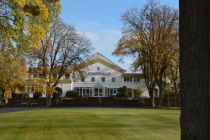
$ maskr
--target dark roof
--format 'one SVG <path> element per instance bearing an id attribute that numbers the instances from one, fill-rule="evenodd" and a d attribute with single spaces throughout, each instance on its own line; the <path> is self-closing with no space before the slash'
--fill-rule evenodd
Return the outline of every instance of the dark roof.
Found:
<path id="1" fill-rule="evenodd" d="M 145 76 L 141 73 L 123 73 L 123 75 L 121 76 L 126 77 L 131 77 L 143 79 L 144 77 Z"/>

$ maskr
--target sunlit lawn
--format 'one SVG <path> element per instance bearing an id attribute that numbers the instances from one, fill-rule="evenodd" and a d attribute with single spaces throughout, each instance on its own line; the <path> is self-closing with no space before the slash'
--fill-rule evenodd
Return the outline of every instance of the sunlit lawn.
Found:
<path id="1" fill-rule="evenodd" d="M 107 108 L 68 108 L 64 109 L 44 109 L 25 111 L 9 113 L 0 113 L 0 140 L 179 140 L 180 129 L 179 128 L 179 117 L 180 111 L 176 110 L 169 110 L 137 109 L 129 109 Z"/>

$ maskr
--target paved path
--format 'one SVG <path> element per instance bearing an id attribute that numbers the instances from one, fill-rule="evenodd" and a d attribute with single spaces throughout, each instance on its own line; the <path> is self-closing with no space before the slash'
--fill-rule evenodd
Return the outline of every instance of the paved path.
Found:
<path id="1" fill-rule="evenodd" d="M 4 113 L 15 112 L 19 111 L 30 110 L 39 109 L 41 108 L 35 108 L 37 107 L 33 108 L 26 108 L 22 107 L 24 108 L 20 107 L 10 107 L 12 108 L 8 107 L 3 107 L 5 108 L 0 108 L 0 113 Z"/>

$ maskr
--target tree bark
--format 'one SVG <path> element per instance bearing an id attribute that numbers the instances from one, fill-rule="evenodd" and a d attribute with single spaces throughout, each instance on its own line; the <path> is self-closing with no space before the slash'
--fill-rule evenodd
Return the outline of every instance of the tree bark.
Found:
<path id="1" fill-rule="evenodd" d="M 159 90 L 158 104 L 158 107 L 161 107 L 163 99 L 163 93 L 165 86 L 165 84 L 163 80 L 163 73 L 160 73 L 159 77 L 161 78 L 156 78 L 157 83 Z"/>
<path id="2" fill-rule="evenodd" d="M 163 96 L 163 88 L 159 86 L 159 92 L 158 103 L 158 107 L 161 107 L 162 106 Z"/>
<path id="3" fill-rule="evenodd" d="M 209 140 L 210 138 L 210 90 L 210 0 L 180 0 L 180 55 L 180 71 L 181 93 L 181 116 L 180 120 L 181 130 L 181 140 Z"/>
<path id="4" fill-rule="evenodd" d="M 151 89 L 147 92 L 149 92 L 150 98 L 150 105 L 151 107 L 155 107 L 155 100 L 153 88 L 151 91 Z"/>

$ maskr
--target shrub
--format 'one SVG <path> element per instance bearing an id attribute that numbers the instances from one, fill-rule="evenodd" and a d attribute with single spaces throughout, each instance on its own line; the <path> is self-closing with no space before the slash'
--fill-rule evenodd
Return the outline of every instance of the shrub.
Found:
<path id="1" fill-rule="evenodd" d="M 72 91 L 67 91 L 66 93 L 66 97 L 78 97 L 78 92 L 75 90 L 70 90 Z"/>
<path id="2" fill-rule="evenodd" d="M 0 108 L 4 107 L 3 106 L 3 104 L 1 100 L 0 101 Z"/>
<path id="3" fill-rule="evenodd" d="M 34 92 L 33 97 L 34 99 L 38 99 L 41 98 L 42 94 L 43 93 L 38 92 Z"/>
<path id="4" fill-rule="evenodd" d="M 128 95 L 128 90 L 126 86 L 122 86 L 124 87 L 119 88 L 119 92 L 118 97 L 127 97 Z"/>
<path id="5" fill-rule="evenodd" d="M 61 97 L 62 93 L 62 89 L 58 87 L 56 87 L 52 96 L 53 96 L 53 99 L 56 99 Z"/>
<path id="6" fill-rule="evenodd" d="M 0 101 L 4 100 L 3 99 L 3 95 L 4 94 L 0 93 Z"/>
<path id="7" fill-rule="evenodd" d="M 29 98 L 29 94 L 27 93 L 22 93 L 22 98 L 24 99 Z"/>
<path id="8" fill-rule="evenodd" d="M 16 93 L 12 93 L 12 98 L 15 99 L 22 99 L 22 97 L 23 95 L 19 93 L 18 94 Z"/>
<path id="9" fill-rule="evenodd" d="M 137 97 L 141 97 L 143 93 L 144 92 L 140 89 L 137 89 L 135 92 Z"/>

